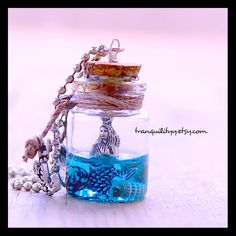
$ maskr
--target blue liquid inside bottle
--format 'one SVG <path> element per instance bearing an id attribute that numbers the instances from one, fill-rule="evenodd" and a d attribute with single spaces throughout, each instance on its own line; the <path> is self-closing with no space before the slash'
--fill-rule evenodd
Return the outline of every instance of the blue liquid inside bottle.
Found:
<path id="1" fill-rule="evenodd" d="M 148 155 L 144 155 L 130 158 L 115 157 L 116 156 L 106 155 L 102 154 L 98 156 L 87 157 L 78 155 L 73 153 L 67 153 L 67 157 L 66 160 L 67 164 L 66 183 L 67 193 L 80 199 L 102 202 L 131 202 L 143 199 L 146 193 L 147 189 L 148 163 Z"/>

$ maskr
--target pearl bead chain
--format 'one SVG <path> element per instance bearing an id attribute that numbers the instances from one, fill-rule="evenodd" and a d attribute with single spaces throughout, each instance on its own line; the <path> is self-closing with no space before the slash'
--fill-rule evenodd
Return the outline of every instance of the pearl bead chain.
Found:
<path id="1" fill-rule="evenodd" d="M 30 174 L 33 172 L 30 172 L 24 169 L 25 168 L 20 168 L 17 170 L 11 167 L 9 167 L 8 170 L 8 174 L 10 178 L 13 178 L 10 182 L 11 187 L 16 190 L 21 190 L 22 188 L 26 191 L 28 191 L 32 190 L 37 193 L 41 191 L 39 190 L 42 190 L 42 186 L 40 182 L 41 182 L 37 175 Z M 21 177 L 16 177 L 19 176 Z"/>

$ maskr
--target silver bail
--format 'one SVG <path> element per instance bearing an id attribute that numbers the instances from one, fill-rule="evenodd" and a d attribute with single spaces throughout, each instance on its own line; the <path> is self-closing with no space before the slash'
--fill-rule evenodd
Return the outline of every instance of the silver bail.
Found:
<path id="1" fill-rule="evenodd" d="M 108 55 L 108 59 L 109 63 L 116 63 L 118 62 L 117 58 L 117 54 L 120 52 L 124 51 L 124 49 L 122 48 L 120 48 L 120 43 L 118 39 L 113 39 L 111 43 Z M 115 41 L 116 42 L 117 42 L 118 47 L 117 48 L 113 47 L 115 48 L 112 47 Z"/>

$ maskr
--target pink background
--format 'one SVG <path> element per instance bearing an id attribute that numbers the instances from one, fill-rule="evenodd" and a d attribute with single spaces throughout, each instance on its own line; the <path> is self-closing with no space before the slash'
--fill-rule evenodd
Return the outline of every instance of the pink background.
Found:
<path id="1" fill-rule="evenodd" d="M 149 187 L 145 206 L 147 210 L 151 201 L 155 206 L 155 211 L 150 210 L 148 214 L 150 218 L 145 226 L 159 227 L 186 226 L 202 227 L 227 226 L 227 9 L 167 9 L 163 8 L 145 9 L 101 9 L 22 9 L 9 9 L 9 63 L 8 94 L 9 130 L 8 157 L 10 165 L 24 165 L 31 166 L 32 161 L 26 164 L 22 163 L 21 158 L 24 151 L 24 144 L 27 139 L 42 132 L 53 110 L 52 102 L 57 94 L 58 88 L 64 83 L 64 79 L 72 72 L 75 64 L 79 63 L 81 55 L 92 47 L 104 44 L 108 46 L 113 38 L 118 38 L 125 51 L 118 56 L 119 62 L 130 62 L 143 64 L 139 75 L 147 82 L 147 89 L 144 106 L 150 115 L 150 128 L 155 129 L 168 126 L 169 129 L 178 129 L 184 127 L 190 129 L 205 129 L 209 133 L 189 136 L 180 135 L 173 137 L 169 135 L 160 135 L 150 136 L 149 152 L 150 156 Z M 10 225 L 24 224 L 16 216 L 9 214 Z M 135 222 L 130 222 L 130 226 L 135 226 Z M 111 220 L 110 226 L 116 226 Z"/>

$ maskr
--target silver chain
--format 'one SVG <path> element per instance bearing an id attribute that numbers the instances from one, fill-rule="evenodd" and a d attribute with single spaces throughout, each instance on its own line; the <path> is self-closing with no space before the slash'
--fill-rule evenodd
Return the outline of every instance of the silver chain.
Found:
<path id="1" fill-rule="evenodd" d="M 52 195 L 61 189 L 61 185 L 65 185 L 65 178 L 64 180 L 64 184 L 60 176 L 60 163 L 64 161 L 63 158 L 63 154 L 61 154 L 65 148 L 63 142 L 66 136 L 66 126 L 67 120 L 68 110 L 64 110 L 60 118 L 55 121 L 51 129 L 53 136 L 53 140 L 48 139 L 46 145 L 41 137 L 40 139 L 41 144 L 38 152 L 39 159 L 33 163 L 33 168 L 35 175 L 27 175 L 20 178 L 16 178 L 11 181 L 11 185 L 14 189 L 19 190 L 23 187 L 27 191 L 32 190 L 36 192 L 42 190 L 48 194 L 46 195 Z M 67 89 L 66 87 L 68 83 L 73 83 L 75 79 L 74 76 L 77 72 L 78 74 L 77 78 L 82 77 L 84 73 L 83 68 L 84 63 L 90 60 L 91 55 L 95 56 L 90 61 L 97 61 L 104 57 L 108 55 L 108 59 L 109 63 L 118 63 L 117 56 L 118 53 L 124 51 L 124 49 L 120 48 L 120 43 L 118 39 L 113 39 L 109 49 L 103 45 L 101 45 L 98 47 L 92 47 L 88 53 L 84 53 L 81 58 L 81 62 L 75 66 L 73 74 L 67 77 L 65 84 L 58 90 L 58 94 L 56 98 L 53 103 L 55 108 L 65 96 Z M 113 47 L 115 41 L 118 45 L 117 49 Z M 10 175 L 14 178 L 14 173 L 10 169 Z M 50 158 L 51 167 L 49 170 L 49 166 L 48 162 Z M 63 131 L 61 135 L 60 129 L 63 128 Z"/>

